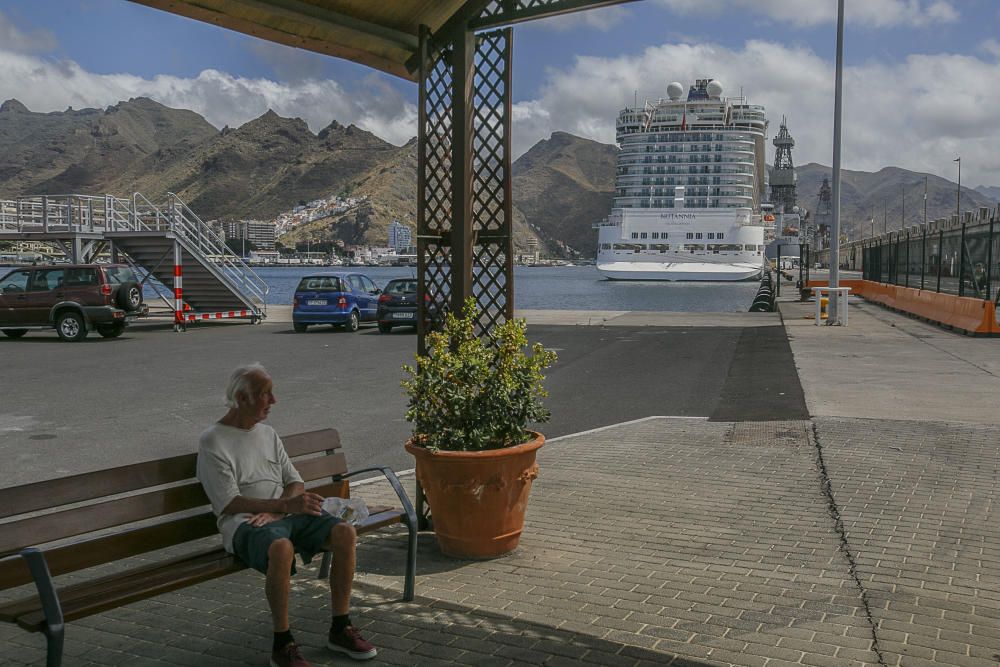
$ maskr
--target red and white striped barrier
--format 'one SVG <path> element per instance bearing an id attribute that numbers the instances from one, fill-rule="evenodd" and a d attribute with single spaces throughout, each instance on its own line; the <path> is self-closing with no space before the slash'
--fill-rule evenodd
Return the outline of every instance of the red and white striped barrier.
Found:
<path id="1" fill-rule="evenodd" d="M 183 323 L 184 319 L 183 313 L 185 304 L 183 302 L 183 287 L 182 268 L 179 247 L 175 244 L 174 286 L 175 325 L 179 325 Z"/>
<path id="2" fill-rule="evenodd" d="M 249 310 L 239 310 L 237 311 L 227 311 L 211 313 L 196 313 L 184 315 L 184 319 L 188 322 L 225 319 L 254 317 L 254 313 Z"/>

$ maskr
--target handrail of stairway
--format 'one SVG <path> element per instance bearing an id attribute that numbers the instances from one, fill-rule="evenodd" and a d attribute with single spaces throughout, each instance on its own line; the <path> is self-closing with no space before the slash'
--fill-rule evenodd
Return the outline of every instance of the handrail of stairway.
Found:
<path id="1" fill-rule="evenodd" d="M 141 193 L 133 193 L 130 211 L 130 215 L 132 222 L 132 229 L 135 231 L 140 231 L 144 229 L 150 231 L 166 231 L 170 230 L 170 219 L 163 215 L 159 208 Z M 149 210 L 149 214 L 153 215 L 155 220 L 155 225 L 151 225 L 140 216 L 140 202 L 144 203 Z"/>
<path id="2" fill-rule="evenodd" d="M 164 208 L 172 207 L 167 215 L 160 208 L 140 193 L 133 193 L 133 215 L 137 229 L 171 231 L 184 243 L 192 244 L 197 252 L 203 255 L 213 255 L 225 257 L 218 243 L 205 243 L 212 238 L 218 240 L 218 236 L 186 206 L 182 200 L 172 193 L 167 193 L 170 198 Z M 206 256 L 205 268 L 221 281 L 227 284 L 237 293 L 242 294 L 256 307 L 266 315 L 266 291 L 246 280 L 245 274 L 240 274 L 239 268 L 230 261 L 223 264 L 229 270 L 220 270 L 218 264 Z M 149 216 L 154 216 L 153 226 L 142 219 Z M 194 224 L 185 215 L 185 210 L 198 221 Z M 240 281 L 235 280 L 231 274 L 239 273 Z M 255 278 L 267 288 L 266 284 L 254 273 Z M 144 214 L 142 208 L 147 209 Z"/>
<path id="3" fill-rule="evenodd" d="M 236 256 L 222 244 L 215 233 L 175 194 L 168 192 L 167 208 L 171 209 L 169 214 L 164 214 L 161 209 L 140 193 L 133 193 L 133 214 L 137 227 L 172 232 L 184 242 L 194 245 L 197 252 L 203 255 L 214 255 L 223 259 L 222 265 L 224 270 L 220 270 L 219 265 L 206 256 L 205 267 L 222 282 L 226 283 L 238 293 L 245 295 L 262 313 L 266 314 L 266 298 L 269 288 L 266 283 L 246 267 L 257 281 L 258 285 L 248 280 L 245 272 L 225 255 Z M 140 212 L 140 201 L 148 210 L 145 216 L 154 215 L 155 228 L 143 221 Z M 240 280 L 234 280 L 233 273 L 237 274 Z M 196 221 L 192 222 L 185 214 L 185 212 Z"/>
<path id="4" fill-rule="evenodd" d="M 200 253 L 217 257 L 225 270 L 217 272 L 239 289 L 249 292 L 249 296 L 259 302 L 260 309 L 266 313 L 266 297 L 269 293 L 269 285 L 239 257 L 227 247 L 222 239 L 174 193 L 167 193 L 168 203 L 180 215 L 172 219 L 175 223 L 179 221 L 185 226 L 183 232 L 187 240 L 196 244 Z M 208 261 L 212 269 L 218 268 L 213 261 Z"/>

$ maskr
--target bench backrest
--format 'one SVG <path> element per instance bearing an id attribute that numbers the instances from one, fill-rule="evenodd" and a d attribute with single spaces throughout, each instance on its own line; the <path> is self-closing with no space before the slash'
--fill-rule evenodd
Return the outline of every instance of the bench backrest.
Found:
<path id="1" fill-rule="evenodd" d="M 0 524 L 0 557 L 11 555 L 30 545 L 44 550 L 51 572 L 54 576 L 181 544 L 217 534 L 216 520 L 202 487 L 195 477 L 197 454 L 187 454 L 164 459 L 64 477 L 0 490 L 0 520 L 9 520 Z M 332 428 L 282 437 L 285 448 L 309 489 L 326 496 L 349 497 L 348 481 L 332 482 L 330 477 L 347 472 L 346 459 L 340 449 L 339 433 Z M 0 560 L 0 591 L 32 581 L 22 558 Z M 118 530 L 108 530 L 137 522 L 141 523 Z"/>

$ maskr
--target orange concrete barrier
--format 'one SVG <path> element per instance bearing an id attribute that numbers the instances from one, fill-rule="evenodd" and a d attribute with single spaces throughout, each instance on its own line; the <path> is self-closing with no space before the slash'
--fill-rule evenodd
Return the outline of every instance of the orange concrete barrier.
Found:
<path id="1" fill-rule="evenodd" d="M 995 304 L 985 300 L 940 293 L 864 280 L 851 279 L 839 281 L 842 287 L 851 287 L 852 293 L 872 302 L 901 311 L 913 314 L 931 321 L 973 334 L 1000 334 L 1000 324 L 998 324 Z M 828 281 L 820 280 L 809 280 L 808 287 L 826 286 Z"/>

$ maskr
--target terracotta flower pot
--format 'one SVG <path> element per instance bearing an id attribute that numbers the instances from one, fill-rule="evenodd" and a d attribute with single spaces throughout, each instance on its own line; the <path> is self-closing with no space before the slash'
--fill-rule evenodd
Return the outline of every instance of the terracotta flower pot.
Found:
<path id="1" fill-rule="evenodd" d="M 474 452 L 431 451 L 407 441 L 405 448 L 416 458 L 416 476 L 423 489 L 432 513 L 434 528 L 442 551 L 449 556 L 470 559 L 488 559 L 513 551 L 518 545 L 523 526 L 530 488 L 538 473 L 535 453 L 545 442 L 544 436 L 533 432 L 535 438 L 527 443 L 507 448 Z"/>

